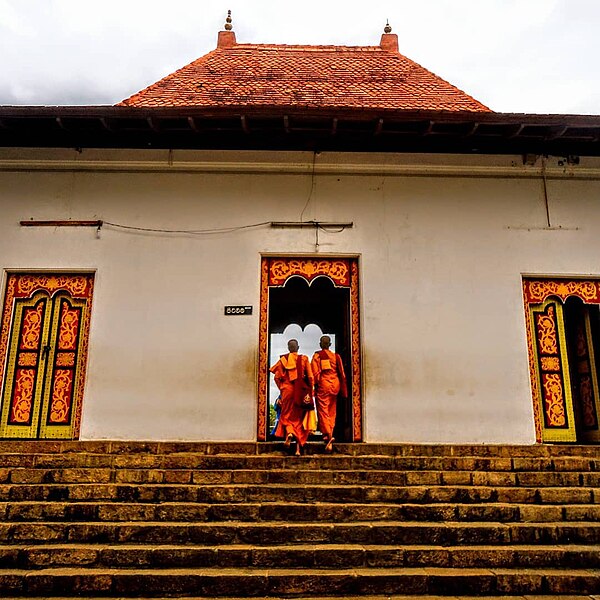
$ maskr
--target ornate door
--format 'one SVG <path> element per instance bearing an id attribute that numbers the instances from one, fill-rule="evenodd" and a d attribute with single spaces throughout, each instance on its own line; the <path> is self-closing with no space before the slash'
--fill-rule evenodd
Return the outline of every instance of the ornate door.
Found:
<path id="1" fill-rule="evenodd" d="M 531 334 L 533 343 L 532 347 L 534 376 L 532 380 L 534 387 L 534 394 L 537 398 L 540 413 L 543 417 L 542 429 L 544 441 L 552 442 L 561 441 L 569 441 L 573 442 L 577 440 L 567 347 L 565 335 L 563 309 L 559 301 L 554 299 L 529 307 Z"/>
<path id="2" fill-rule="evenodd" d="M 309 284 L 320 278 L 328 278 L 335 287 L 348 290 L 348 329 L 347 334 L 349 350 L 349 367 L 346 371 L 350 393 L 348 415 L 350 423 L 348 441 L 362 441 L 362 394 L 358 273 L 358 262 L 357 258 L 313 256 L 300 257 L 262 257 L 261 262 L 261 276 L 259 342 L 258 397 L 257 440 L 266 441 L 268 434 L 268 376 L 269 303 L 272 291 L 283 286 L 293 278 L 300 278 Z"/>
<path id="3" fill-rule="evenodd" d="M 542 279 L 524 278 L 523 287 L 526 312 L 530 372 L 537 440 L 545 442 L 600 442 L 600 391 L 596 358 L 600 342 L 600 281 L 585 279 Z M 595 314 L 594 327 L 590 317 Z"/>
<path id="4" fill-rule="evenodd" d="M 68 275 L 28 274 L 10 274 L 7 279 L 6 293 L 0 333 L 0 359 L 3 368 L 1 372 L 0 438 L 52 438 L 73 439 L 78 437 L 87 354 L 90 314 L 93 286 L 93 275 L 87 274 Z"/>
<path id="5" fill-rule="evenodd" d="M 572 334 L 571 368 L 572 390 L 578 428 L 578 434 L 581 441 L 596 443 L 600 441 L 600 432 L 598 418 L 600 411 L 600 391 L 598 381 L 598 372 L 596 358 L 596 353 L 592 330 L 592 322 L 590 316 L 590 307 L 584 306 L 582 310 L 577 311 L 572 315 L 569 323 Z"/>

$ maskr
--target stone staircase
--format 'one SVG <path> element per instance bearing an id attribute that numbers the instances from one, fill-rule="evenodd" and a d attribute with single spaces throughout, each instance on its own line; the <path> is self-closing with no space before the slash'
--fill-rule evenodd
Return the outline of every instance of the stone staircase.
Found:
<path id="1" fill-rule="evenodd" d="M 279 444 L 243 443 L 23 442 L 0 442 L 0 597 L 151 597 L 368 598 L 372 600 L 405 596 L 591 596 L 600 593 L 600 451 L 594 446 L 499 446 L 339 445 L 333 455 L 321 455 L 321 447 L 310 447 L 308 455 L 298 458 L 284 455 Z"/>

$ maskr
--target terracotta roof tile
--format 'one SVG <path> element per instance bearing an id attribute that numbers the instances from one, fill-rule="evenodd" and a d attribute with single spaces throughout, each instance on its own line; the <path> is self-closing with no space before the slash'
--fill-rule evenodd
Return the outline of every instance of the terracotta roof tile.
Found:
<path id="1" fill-rule="evenodd" d="M 430 110 L 492 112 L 488 108 L 467 94 L 401 54 L 378 46 L 318 46 L 236 44 L 226 47 L 219 47 L 123 101 L 118 105 L 144 107 L 206 107 L 229 106 L 249 107 L 272 106 L 296 108 L 318 108 L 339 109 L 344 108 Z"/>

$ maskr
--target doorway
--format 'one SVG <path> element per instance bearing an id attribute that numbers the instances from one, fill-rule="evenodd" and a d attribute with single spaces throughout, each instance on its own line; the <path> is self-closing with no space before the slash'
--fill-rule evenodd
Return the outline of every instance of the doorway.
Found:
<path id="1" fill-rule="evenodd" d="M 300 343 L 300 352 L 311 359 L 315 351 L 319 350 L 318 339 L 320 335 L 328 334 L 332 337 L 334 344 L 333 350 L 341 356 L 345 373 L 350 371 L 350 288 L 336 288 L 331 279 L 322 275 L 309 283 L 303 278 L 295 276 L 288 279 L 283 287 L 270 289 L 269 300 L 269 357 L 273 360 L 271 349 L 275 334 L 282 334 L 293 325 L 299 326 L 301 336 L 306 339 L 307 347 Z M 344 442 L 352 441 L 352 413 L 351 400 L 352 396 L 351 381 L 348 381 L 348 399 L 338 398 L 336 423 L 334 434 L 337 441 Z M 275 400 L 269 388 L 269 406 L 273 405 Z M 269 418 L 269 432 L 274 425 Z M 314 335 L 301 335 L 312 331 Z M 273 415 L 270 408 L 269 416 Z"/>
<path id="2" fill-rule="evenodd" d="M 598 361 L 600 354 L 600 281 L 580 279 L 538 279 L 524 278 L 523 287 L 526 311 L 527 333 L 531 386 L 534 403 L 534 414 L 537 442 L 600 443 L 600 373 Z"/>
<path id="3" fill-rule="evenodd" d="M 569 297 L 564 304 L 564 317 L 565 331 L 573 407 L 575 431 L 577 441 L 586 442 L 599 442 L 597 408 L 600 396 L 598 365 L 600 334 L 600 307 L 596 305 L 586 305 L 579 297 Z"/>
<path id="4" fill-rule="evenodd" d="M 318 339 L 322 333 L 331 335 L 335 352 L 341 356 L 348 383 L 348 399 L 338 398 L 336 425 L 334 434 L 337 440 L 347 442 L 362 441 L 362 409 L 358 296 L 358 261 L 354 258 L 292 257 L 263 257 L 262 262 L 259 362 L 258 441 L 270 440 L 270 433 L 273 423 L 273 405 L 275 400 L 270 384 L 271 378 L 268 370 L 273 358 L 274 343 L 282 345 L 282 334 L 293 330 L 302 340 L 300 352 L 311 358 L 318 349 Z"/>
<path id="5" fill-rule="evenodd" d="M 74 439 L 78 438 L 86 364 L 93 283 L 93 274 L 26 274 L 8 274 L 0 338 L 0 360 L 2 367 L 0 374 L 0 439 Z"/>

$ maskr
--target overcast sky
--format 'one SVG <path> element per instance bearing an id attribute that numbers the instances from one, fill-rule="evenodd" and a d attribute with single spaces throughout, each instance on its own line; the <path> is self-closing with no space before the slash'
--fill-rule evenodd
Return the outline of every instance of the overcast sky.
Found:
<path id="1" fill-rule="evenodd" d="M 213 49 L 228 9 L 232 10 L 237 42 L 307 44 L 377 45 L 387 18 L 398 36 L 401 52 L 456 85 L 496 111 L 511 112 L 600 114 L 600 0 L 344 0 L 300 0 L 296 2 L 265 0 L 67 0 L 0 0 L 0 104 L 113 104 Z"/>

